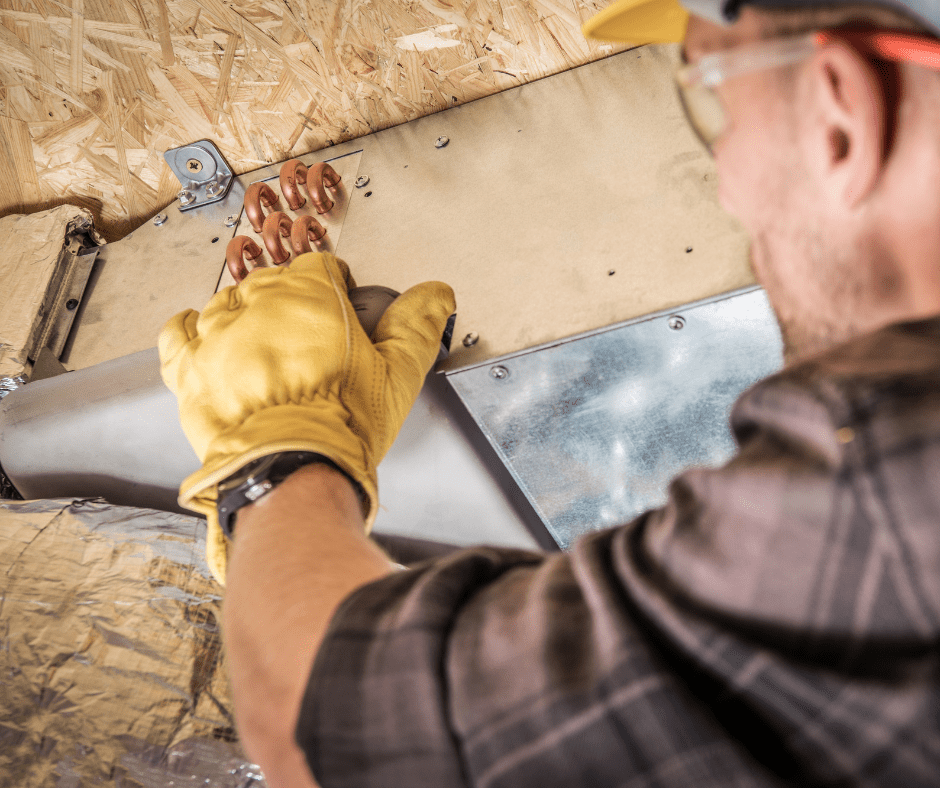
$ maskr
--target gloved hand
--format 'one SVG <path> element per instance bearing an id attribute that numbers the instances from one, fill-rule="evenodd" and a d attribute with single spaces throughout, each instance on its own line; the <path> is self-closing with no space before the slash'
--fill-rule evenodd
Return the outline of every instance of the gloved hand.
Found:
<path id="1" fill-rule="evenodd" d="M 204 466 L 181 484 L 179 503 L 208 517 L 207 556 L 211 572 L 224 585 L 229 545 L 216 519 L 217 484 L 251 461 L 276 452 L 302 450 L 326 455 L 360 485 L 367 499 L 364 513 L 367 531 L 372 527 L 378 508 L 376 468 L 396 436 L 436 358 L 448 318 L 456 308 L 452 289 L 438 281 L 417 285 L 399 296 L 383 315 L 370 340 L 358 321 L 347 291 L 356 286 L 345 263 L 329 254 L 307 253 L 283 267 L 254 269 L 239 286 L 223 289 L 212 298 L 201 314 L 189 309 L 167 322 L 159 338 L 162 378 L 177 396 L 182 428 Z"/>

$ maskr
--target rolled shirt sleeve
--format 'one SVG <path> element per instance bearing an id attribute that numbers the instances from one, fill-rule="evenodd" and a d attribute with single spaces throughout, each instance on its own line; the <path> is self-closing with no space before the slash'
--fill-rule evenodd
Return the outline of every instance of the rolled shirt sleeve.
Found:
<path id="1" fill-rule="evenodd" d="M 826 358 L 778 374 L 749 389 L 735 404 L 730 426 L 741 451 L 721 469 L 690 468 L 671 483 L 668 503 L 626 525 L 585 536 L 566 554 L 545 554 L 485 547 L 464 550 L 359 588 L 338 608 L 319 652 L 303 699 L 296 738 L 322 788 L 433 786 L 538 786 L 763 786 L 815 784 L 929 786 L 940 772 L 940 671 L 936 647 L 940 632 L 940 476 L 940 385 L 940 322 L 927 332 L 902 330 L 860 348 L 827 366 Z M 894 364 L 867 365 L 865 350 Z"/>

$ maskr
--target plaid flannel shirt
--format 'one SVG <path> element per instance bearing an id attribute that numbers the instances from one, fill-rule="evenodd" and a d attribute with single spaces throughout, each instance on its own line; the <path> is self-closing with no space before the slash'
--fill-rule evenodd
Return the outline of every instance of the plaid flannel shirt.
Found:
<path id="1" fill-rule="evenodd" d="M 318 654 L 302 704 L 296 738 L 322 788 L 337 786 L 623 787 L 866 786 L 939 786 L 940 773 L 940 317 L 889 326 L 764 379 L 739 396 L 730 419 L 739 452 L 720 469 L 692 468 L 672 481 L 667 504 L 623 526 L 589 534 L 566 553 L 548 554 L 484 547 L 461 551 L 362 587 L 342 603 Z"/>

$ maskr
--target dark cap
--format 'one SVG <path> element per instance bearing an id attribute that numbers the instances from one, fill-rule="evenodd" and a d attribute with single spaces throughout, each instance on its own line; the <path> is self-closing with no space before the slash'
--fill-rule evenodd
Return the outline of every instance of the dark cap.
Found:
<path id="1" fill-rule="evenodd" d="M 591 39 L 632 43 L 637 44 L 678 42 L 683 40 L 690 13 L 721 25 L 731 25 L 737 18 L 741 6 L 745 4 L 767 8 L 804 8 L 839 5 L 839 0 L 736 0 L 630 0 L 615 0 L 610 6 L 586 22 L 582 28 L 585 36 Z M 862 0 L 868 3 L 904 13 L 921 23 L 927 29 L 940 37 L 940 0 Z M 844 0 L 845 4 L 857 4 L 859 0 Z"/>

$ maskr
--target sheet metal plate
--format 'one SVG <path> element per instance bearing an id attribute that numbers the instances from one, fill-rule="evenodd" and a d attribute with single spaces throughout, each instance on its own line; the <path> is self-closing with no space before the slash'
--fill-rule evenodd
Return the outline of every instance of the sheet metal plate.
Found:
<path id="1" fill-rule="evenodd" d="M 359 284 L 385 285 L 401 292 L 424 280 L 448 282 L 458 295 L 457 343 L 443 367 L 450 371 L 754 284 L 747 256 L 747 240 L 738 224 L 718 206 L 715 164 L 689 128 L 675 93 L 672 71 L 678 60 L 678 46 L 651 46 L 634 50 L 298 158 L 307 163 L 361 154 L 353 170 L 371 179 L 367 188 L 355 189 L 355 176 L 341 172 L 349 200 L 340 240 L 337 227 L 329 230 L 337 253 L 348 262 Z M 102 249 L 103 266 L 96 266 L 89 303 L 81 306 L 74 349 L 64 360 L 70 368 L 80 368 L 153 346 L 164 321 L 183 308 L 201 309 L 219 284 L 226 244 L 238 229 L 224 226 L 227 216 L 241 212 L 244 189 L 253 181 L 277 178 L 279 163 L 240 176 L 225 201 L 180 214 L 176 202 L 165 210 L 169 220 L 158 228 L 148 222 L 127 238 Z M 458 341 L 473 331 L 480 340 L 467 348 Z M 434 145 L 440 135 L 450 138 L 445 148 Z"/>
<path id="2" fill-rule="evenodd" d="M 663 312 L 607 330 L 448 375 L 450 381 L 560 546 L 565 549 L 586 532 L 622 524 L 666 502 L 671 479 L 693 466 L 718 467 L 737 450 L 727 424 L 733 403 L 746 388 L 783 367 L 782 337 L 763 288 L 752 288 L 683 307 L 679 312 Z M 670 327 L 670 320 L 678 314 L 685 323 L 679 331 Z M 494 378 L 494 366 L 502 367 L 509 374 Z"/>
<path id="3" fill-rule="evenodd" d="M 183 212 L 176 201 L 163 211 L 167 221 L 157 226 L 151 220 L 121 240 L 101 247 L 85 296 L 76 313 L 76 325 L 62 358 L 68 369 L 81 369 L 156 346 L 160 330 L 171 316 L 187 308 L 201 310 L 217 290 L 234 283 L 224 264 L 227 242 L 237 234 L 247 234 L 257 238 L 242 212 L 245 189 L 255 180 L 277 179 L 279 164 L 238 177 L 224 200 Z M 339 239 L 362 151 L 337 155 L 331 150 L 299 157 L 305 164 L 330 160 L 346 186 L 333 194 L 336 204 L 322 223 L 327 227 L 329 242 L 324 247 L 328 252 Z M 236 225 L 229 227 L 226 223 L 229 216 L 239 217 Z"/>

